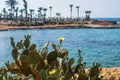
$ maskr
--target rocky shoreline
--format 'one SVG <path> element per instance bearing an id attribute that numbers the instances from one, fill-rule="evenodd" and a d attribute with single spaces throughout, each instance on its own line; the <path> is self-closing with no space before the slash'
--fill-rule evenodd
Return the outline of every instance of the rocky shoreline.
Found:
<path id="1" fill-rule="evenodd" d="M 83 28 L 90 29 L 88 28 L 95 29 L 120 29 L 120 24 L 114 25 L 110 25 L 112 24 L 108 25 L 94 24 L 58 24 L 52 25 L 46 24 L 48 25 L 36 26 L 12 26 L 4 25 L 0 25 L 0 31 L 13 30 L 19 30 L 32 29 L 64 29 L 77 28 Z"/>
<path id="2" fill-rule="evenodd" d="M 113 68 L 102 68 L 102 71 L 101 69 L 99 77 L 103 80 L 120 80 L 120 67 L 115 67 Z M 89 69 L 86 69 L 87 72 L 89 72 Z M 75 76 L 78 77 L 78 75 Z"/>
<path id="3" fill-rule="evenodd" d="M 120 68 L 119 67 L 117 68 L 103 68 L 100 73 L 100 76 L 102 76 L 102 80 L 116 80 L 120 80 Z M 113 78 L 114 78 L 115 79 L 113 79 Z"/>

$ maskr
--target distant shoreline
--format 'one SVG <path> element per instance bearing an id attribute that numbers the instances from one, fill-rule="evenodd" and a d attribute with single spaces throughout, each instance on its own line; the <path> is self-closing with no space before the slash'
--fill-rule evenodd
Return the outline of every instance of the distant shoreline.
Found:
<path id="1" fill-rule="evenodd" d="M 14 30 L 20 30 L 33 29 L 75 29 L 79 28 L 92 29 L 120 29 L 120 24 L 114 25 L 108 25 L 94 24 L 58 24 L 52 25 L 46 24 L 48 25 L 36 26 L 12 26 L 4 25 L 0 25 L 0 31 Z"/>

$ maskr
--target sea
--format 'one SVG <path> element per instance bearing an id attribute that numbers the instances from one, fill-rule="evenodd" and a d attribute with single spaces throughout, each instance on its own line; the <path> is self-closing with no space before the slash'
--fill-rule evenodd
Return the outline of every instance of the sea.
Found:
<path id="1" fill-rule="evenodd" d="M 99 20 L 112 21 L 117 21 L 115 22 L 120 23 L 120 18 L 91 18 L 94 20 Z"/>
<path id="2" fill-rule="evenodd" d="M 109 67 L 107 68 L 114 67 L 120 67 L 120 29 L 32 29 L 30 30 L 16 30 L 0 31 L 0 66 L 4 66 L 6 62 L 10 61 L 11 63 L 13 60 L 13 59 L 11 55 L 12 49 L 12 47 L 10 43 L 10 37 L 13 37 L 15 42 L 16 43 L 21 40 L 25 40 L 24 35 L 28 35 L 27 34 L 31 35 L 31 44 L 36 44 L 37 46 L 37 50 L 41 51 L 41 50 L 46 42 L 50 41 L 49 48 L 49 52 L 51 52 L 53 50 L 51 46 L 52 46 L 52 43 L 55 43 L 56 45 L 60 42 L 56 39 L 63 36 L 65 40 L 62 43 L 61 49 L 67 49 L 69 54 L 69 58 L 74 58 L 74 65 L 77 64 L 78 56 L 77 52 L 79 48 L 82 51 L 81 54 L 83 58 L 83 62 L 86 62 L 86 68 L 87 68 L 91 67 L 93 62 L 97 62 L 101 64 L 101 67 Z M 102 20 L 110 20 L 120 22 L 120 18 L 97 18 L 95 19 Z"/>

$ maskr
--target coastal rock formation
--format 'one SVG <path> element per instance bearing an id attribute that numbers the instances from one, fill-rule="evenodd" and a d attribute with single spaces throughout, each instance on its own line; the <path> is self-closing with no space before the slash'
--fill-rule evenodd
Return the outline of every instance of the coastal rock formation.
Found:
<path id="1" fill-rule="evenodd" d="M 120 68 L 103 68 L 100 74 L 101 77 L 102 75 L 102 80 L 120 80 Z"/>

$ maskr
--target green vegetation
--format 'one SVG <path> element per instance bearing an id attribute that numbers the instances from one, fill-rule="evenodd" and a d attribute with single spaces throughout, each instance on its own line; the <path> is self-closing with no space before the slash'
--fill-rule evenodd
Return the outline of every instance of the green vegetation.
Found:
<path id="1" fill-rule="evenodd" d="M 73 4 L 68 5 L 70 6 L 70 17 L 72 20 L 72 12 Z"/>
<path id="2" fill-rule="evenodd" d="M 28 16 L 28 10 L 27 12 L 28 6 L 27 1 L 25 0 L 23 0 L 24 3 L 23 7 L 24 5 L 25 15 L 25 21 L 29 20 L 28 19 L 27 14 Z"/>
<path id="3" fill-rule="evenodd" d="M 6 0 L 5 2 L 8 7 L 8 10 L 7 8 L 3 8 L 2 13 L 0 13 L 0 20 L 6 22 L 1 24 L 7 24 L 11 26 L 11 25 L 14 26 L 37 26 L 35 25 L 39 26 L 46 24 L 75 24 L 73 23 L 81 24 L 85 23 L 92 24 L 90 23 L 95 24 L 93 23 L 97 24 L 101 24 L 104 25 L 109 24 L 114 25 L 118 24 L 114 21 L 97 21 L 91 20 L 90 15 L 92 12 L 93 11 L 89 10 L 84 11 L 86 15 L 84 16 L 80 15 L 80 7 L 79 5 L 75 6 L 77 14 L 75 15 L 77 16 L 73 16 L 73 12 L 74 6 L 73 4 L 68 5 L 70 10 L 70 13 L 68 12 L 70 16 L 71 17 L 63 17 L 61 13 L 59 11 L 54 15 L 52 15 L 52 10 L 54 10 L 53 6 L 49 6 L 48 8 L 40 6 L 40 8 L 39 6 L 36 12 L 36 9 L 29 9 L 28 11 L 28 5 L 29 5 L 27 1 L 28 0 L 22 0 L 23 2 L 23 9 L 22 9 L 18 7 L 17 7 L 19 2 L 16 0 Z M 47 15 L 47 14 L 49 10 L 49 15 Z M 37 23 L 39 24 L 36 24 Z"/>
<path id="4" fill-rule="evenodd" d="M 92 11 L 85 11 L 86 15 L 86 20 L 90 20 L 90 15 Z"/>
<path id="5" fill-rule="evenodd" d="M 17 4 L 18 6 L 18 2 L 15 0 L 7 0 L 5 1 L 7 6 L 10 7 L 10 19 L 13 19 L 14 14 L 16 6 Z"/>
<path id="6" fill-rule="evenodd" d="M 12 37 L 9 39 L 11 40 L 10 42 L 13 49 L 12 50 L 11 54 L 14 60 L 13 62 L 9 62 L 5 63 L 6 67 L 1 68 L 0 71 L 0 80 L 26 80 L 30 79 L 35 80 L 77 80 L 75 79 L 80 80 L 102 80 L 99 78 L 99 74 L 102 68 L 101 69 L 100 64 L 96 63 L 93 63 L 93 67 L 86 71 L 85 67 L 87 63 L 83 62 L 83 57 L 81 56 L 81 52 L 78 48 L 78 51 L 76 55 L 78 55 L 78 62 L 73 67 L 74 62 L 74 58 L 69 58 L 69 54 L 68 50 L 62 48 L 62 43 L 64 39 L 65 38 L 58 38 L 59 42 L 58 45 L 57 45 L 53 43 L 52 46 L 53 50 L 50 52 L 48 51 L 48 47 L 50 42 L 45 43 L 45 44 L 42 50 L 38 51 L 36 48 L 36 44 L 31 44 L 30 41 L 31 36 L 29 35 L 25 35 L 25 40 L 21 40 L 16 43 Z M 13 74 L 15 75 L 12 75 Z"/>
<path id="7" fill-rule="evenodd" d="M 30 22 L 30 23 L 35 22 L 46 24 L 64 24 L 69 23 L 67 24 L 74 23 L 81 23 L 82 21 L 82 24 L 85 20 L 86 19 L 89 17 L 90 20 L 90 16 L 80 17 L 79 15 L 80 11 L 79 13 L 79 7 L 80 9 L 79 5 L 74 8 L 78 9 L 76 10 L 77 14 L 76 18 L 75 15 L 73 18 L 73 13 L 72 15 L 74 7 L 73 4 L 68 5 L 70 8 L 70 17 L 64 18 L 66 17 L 62 17 L 62 14 L 60 12 L 56 12 L 56 15 L 52 15 L 52 13 L 53 7 L 51 6 L 47 7 L 49 8 L 42 7 L 40 6 L 37 11 L 37 12 L 36 14 L 36 9 L 29 9 L 28 11 L 28 5 L 29 5 L 27 1 L 28 0 L 22 0 L 23 2 L 23 7 L 22 9 L 18 7 L 19 3 L 19 1 L 17 0 L 6 0 L 5 2 L 8 7 L 9 8 L 3 8 L 3 9 L 2 13 L 0 13 L 1 14 L 3 15 L 0 16 L 0 20 L 4 20 L 4 22 L 5 22 L 9 25 L 13 24 L 12 25 L 12 26 L 15 25 L 13 26 L 19 25 L 17 26 L 21 25 L 20 26 L 24 24 L 24 25 Z M 49 10 L 50 14 L 49 17 L 47 14 Z M 37 25 L 41 26 L 38 24 L 37 24 Z M 31 26 L 33 26 L 32 24 Z"/>
<path id="8" fill-rule="evenodd" d="M 77 12 L 77 16 L 79 19 L 79 6 L 76 6 Z"/>
<path id="9" fill-rule="evenodd" d="M 50 8 L 50 17 L 52 17 L 52 6 L 48 7 Z"/>

